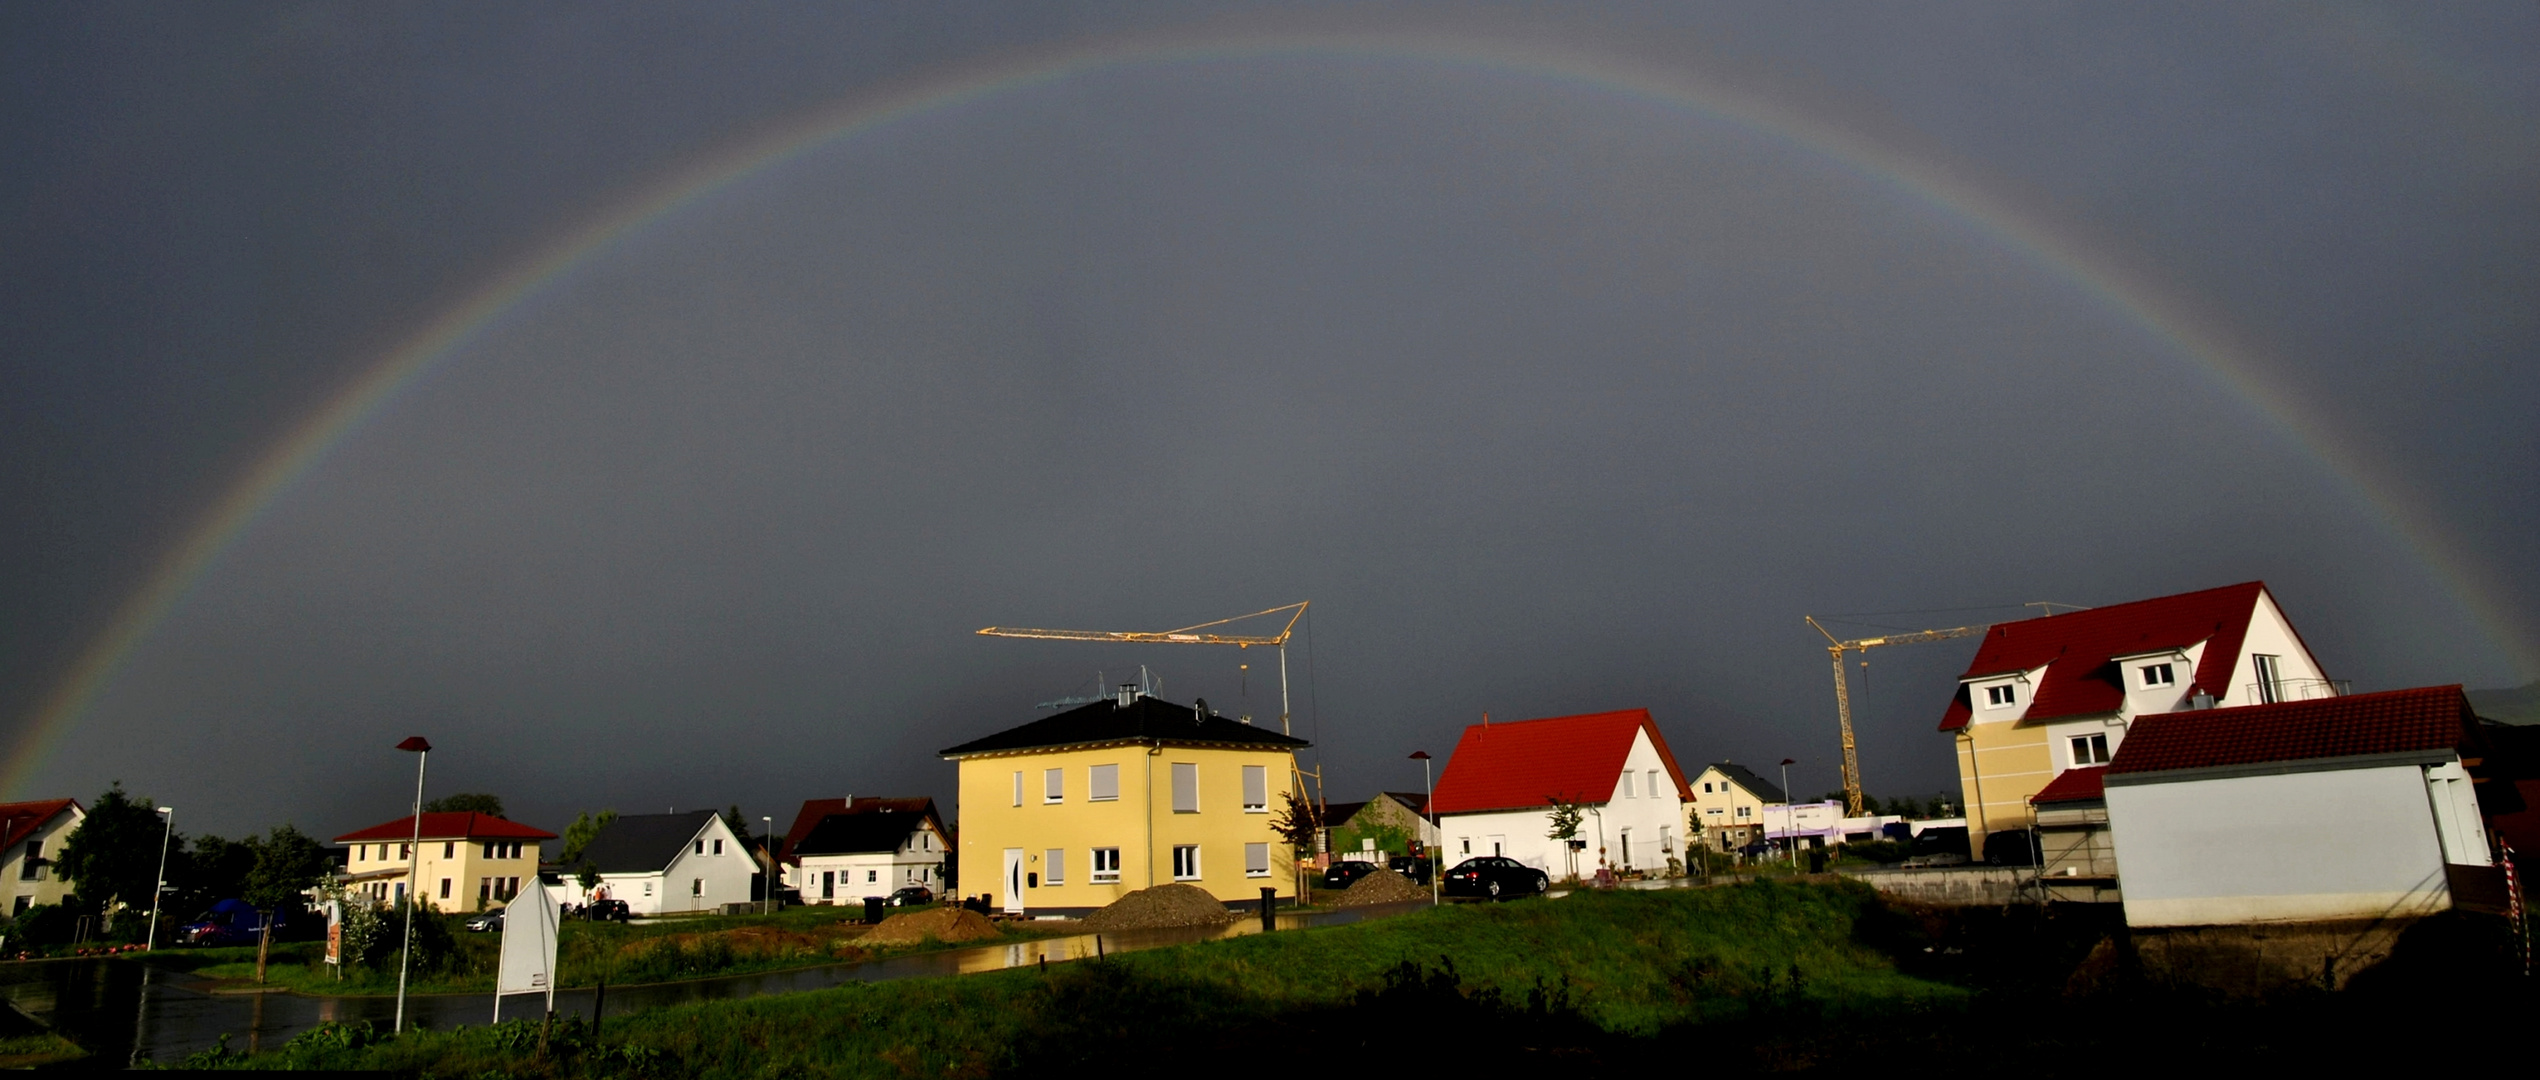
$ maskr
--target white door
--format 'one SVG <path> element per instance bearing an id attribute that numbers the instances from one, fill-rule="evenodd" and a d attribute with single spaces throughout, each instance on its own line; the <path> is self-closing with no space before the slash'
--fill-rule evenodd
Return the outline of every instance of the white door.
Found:
<path id="1" fill-rule="evenodd" d="M 1009 914 L 1022 914 L 1024 910 L 1023 892 L 1024 850 L 1019 848 L 1006 848 L 1003 856 L 1005 887 L 1003 902 L 1003 911 Z"/>

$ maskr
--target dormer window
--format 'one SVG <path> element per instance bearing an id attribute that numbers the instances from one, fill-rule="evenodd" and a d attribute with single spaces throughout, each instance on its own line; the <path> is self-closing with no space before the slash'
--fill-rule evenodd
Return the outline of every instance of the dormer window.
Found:
<path id="1" fill-rule="evenodd" d="M 1987 708 L 2001 708 L 2013 705 L 2017 699 L 2014 685 L 2007 683 L 1985 687 Z"/>
<path id="2" fill-rule="evenodd" d="M 2175 684 L 2173 665 L 2169 663 L 2143 665 L 2140 669 L 2143 687 L 2148 688 L 2170 687 Z"/>
<path id="3" fill-rule="evenodd" d="M 2099 765 L 2108 763 L 2111 757 L 2106 734 L 2070 737 L 2071 762 L 2075 766 Z"/>

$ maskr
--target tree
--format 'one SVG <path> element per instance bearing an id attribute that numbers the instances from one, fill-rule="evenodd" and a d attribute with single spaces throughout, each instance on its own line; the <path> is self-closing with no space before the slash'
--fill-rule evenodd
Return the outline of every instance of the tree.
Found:
<path id="1" fill-rule="evenodd" d="M 191 841 L 187 848 L 170 856 L 168 879 L 174 890 L 168 902 L 181 913 L 204 910 L 219 900 L 241 896 L 256 859 L 256 842 L 253 837 L 238 842 L 211 835 L 204 835 Z"/>
<path id="2" fill-rule="evenodd" d="M 257 982 L 263 983 L 274 915 L 276 911 L 300 906 L 304 891 L 327 880 L 331 863 L 324 849 L 314 840 L 287 823 L 273 829 L 260 841 L 251 841 L 255 849 L 253 864 L 245 879 L 240 897 L 263 913 L 257 961 Z"/>
<path id="3" fill-rule="evenodd" d="M 605 829 L 617 819 L 617 812 L 612 809 L 605 809 L 596 813 L 586 812 L 580 814 L 564 829 L 559 862 L 570 865 L 578 861 L 590 843 Z"/>
<path id="4" fill-rule="evenodd" d="M 739 808 L 736 804 L 727 808 L 723 815 L 723 819 L 728 828 L 746 845 L 753 834 Z"/>
<path id="5" fill-rule="evenodd" d="M 428 801 L 422 806 L 426 813 L 474 812 L 497 818 L 505 817 L 502 800 L 498 796 L 488 793 L 459 793 Z"/>
<path id="6" fill-rule="evenodd" d="M 147 911 L 157 884 L 163 840 L 171 844 L 181 842 L 165 834 L 166 824 L 149 799 L 128 797 L 117 781 L 91 805 L 80 826 L 66 839 L 54 865 L 74 889 L 74 908 L 105 914 L 110 922 L 118 904 Z"/>
<path id="7" fill-rule="evenodd" d="M 1576 880 L 1576 855 L 1571 843 L 1576 839 L 1585 816 L 1583 805 L 1575 799 L 1556 794 L 1546 798 L 1551 807 L 1547 837 L 1561 842 L 1567 860 L 1570 878 Z"/>
<path id="8" fill-rule="evenodd" d="M 1282 793 L 1282 810 L 1270 820 L 1270 825 L 1276 835 L 1291 845 L 1297 855 L 1311 853 L 1317 829 L 1309 806 L 1300 802 L 1293 792 Z"/>

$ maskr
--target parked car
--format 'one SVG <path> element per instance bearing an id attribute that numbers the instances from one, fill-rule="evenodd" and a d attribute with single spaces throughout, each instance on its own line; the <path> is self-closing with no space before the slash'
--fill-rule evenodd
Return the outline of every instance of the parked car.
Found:
<path id="1" fill-rule="evenodd" d="M 264 930 L 264 915 L 243 900 L 227 899 L 218 902 L 194 921 L 183 926 L 180 931 L 181 940 L 198 945 L 243 945 L 256 943 Z M 283 920 L 278 916 L 274 923 L 276 937 L 280 938 Z"/>
<path id="2" fill-rule="evenodd" d="M 2032 829 L 2022 828 L 1989 833 L 1984 844 L 1984 861 L 1987 865 L 2022 867 L 2038 865 L 2041 853 L 2038 837 Z"/>
<path id="3" fill-rule="evenodd" d="M 1548 890 L 1550 878 L 1547 873 L 1502 856 L 1481 856 L 1465 860 L 1449 870 L 1442 880 L 1441 890 L 1445 895 L 1482 897 L 1497 899 L 1540 894 Z"/>
<path id="4" fill-rule="evenodd" d="M 1906 866 L 1939 866 L 1962 865 L 1971 861 L 1968 830 L 1962 826 L 1927 828 L 1914 836 Z"/>
<path id="5" fill-rule="evenodd" d="M 498 910 L 480 914 L 469 920 L 465 925 L 466 930 L 473 932 L 501 932 L 504 927 L 504 911 Z"/>
<path id="6" fill-rule="evenodd" d="M 621 900 L 603 899 L 589 902 L 583 909 L 582 918 L 591 921 L 613 921 L 624 922 L 630 919 L 631 913 L 626 902 Z"/>
<path id="7" fill-rule="evenodd" d="M 923 886 L 912 886 L 900 888 L 887 898 L 888 906 L 898 907 L 924 905 L 933 903 L 935 898 L 931 890 Z"/>
<path id="8" fill-rule="evenodd" d="M 1349 860 L 1336 863 L 1325 871 L 1322 882 L 1323 887 L 1333 889 L 1346 889 L 1365 876 L 1379 869 L 1373 862 Z"/>
<path id="9" fill-rule="evenodd" d="M 1395 856 L 1388 860 L 1388 868 L 1410 879 L 1417 884 L 1425 886 L 1429 884 L 1434 871 L 1434 863 L 1432 859 L 1421 856 Z"/>

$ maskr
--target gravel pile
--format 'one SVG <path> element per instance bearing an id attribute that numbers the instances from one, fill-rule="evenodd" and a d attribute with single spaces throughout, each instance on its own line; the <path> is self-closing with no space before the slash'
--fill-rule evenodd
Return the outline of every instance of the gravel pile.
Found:
<path id="1" fill-rule="evenodd" d="M 1330 902 L 1334 907 L 1350 907 L 1430 899 L 1430 892 L 1404 875 L 1391 870 L 1378 870 L 1361 878 Z"/>
<path id="2" fill-rule="evenodd" d="M 951 907 L 939 907 L 924 911 L 891 916 L 876 926 L 860 940 L 863 945 L 892 945 L 921 943 L 930 938 L 947 944 L 999 938 L 1001 934 L 988 919 L 972 911 Z"/>
<path id="3" fill-rule="evenodd" d="M 1175 883 L 1135 891 L 1082 919 L 1082 928 L 1093 931 L 1113 931 L 1211 925 L 1232 921 L 1238 917 L 1206 891 L 1196 886 Z"/>

